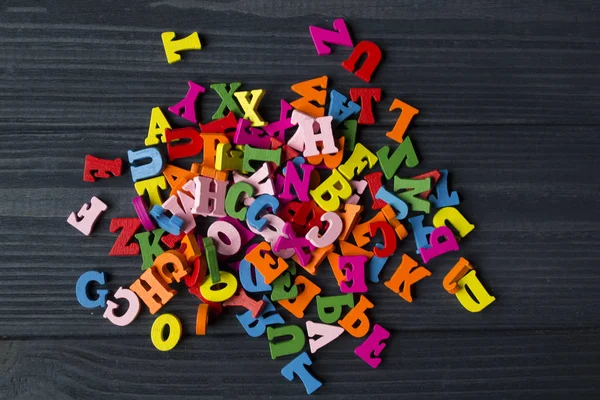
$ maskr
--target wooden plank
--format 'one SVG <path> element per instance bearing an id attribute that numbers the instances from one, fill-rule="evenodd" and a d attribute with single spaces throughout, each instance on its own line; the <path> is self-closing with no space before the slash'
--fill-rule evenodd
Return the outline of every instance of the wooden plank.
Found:
<path id="1" fill-rule="evenodd" d="M 252 5 L 241 3 L 213 8 L 204 3 L 167 1 L 159 4 L 141 3 L 125 11 L 118 1 L 86 6 L 86 12 L 65 11 L 69 2 L 58 2 L 47 7 L 47 13 L 0 14 L 0 51 L 9 63 L 0 81 L 0 104 L 5 112 L 0 117 L 0 126 L 100 127 L 140 129 L 146 125 L 151 106 L 173 104 L 185 93 L 188 78 L 203 84 L 241 79 L 247 88 L 266 88 L 271 104 L 276 104 L 280 98 L 290 96 L 289 84 L 328 73 L 334 86 L 340 90 L 364 84 L 339 67 L 351 51 L 340 47 L 330 57 L 317 57 L 307 27 L 310 23 L 328 27 L 335 15 L 348 15 L 355 41 L 366 39 L 377 41 L 385 51 L 386 59 L 372 84 L 384 87 L 384 104 L 389 105 L 395 95 L 423 109 L 423 123 L 441 126 L 461 124 L 555 124 L 600 123 L 600 114 L 586 111 L 599 108 L 600 100 L 590 88 L 598 86 L 600 78 L 597 73 L 599 26 L 586 10 L 592 3 L 567 7 L 518 6 L 528 12 L 514 12 L 501 1 L 487 1 L 487 7 L 463 7 L 460 19 L 451 18 L 452 10 L 417 11 L 408 6 L 392 6 L 393 12 L 386 15 L 384 5 L 366 13 L 361 2 L 331 2 L 332 6 L 313 13 L 314 7 L 302 2 L 294 6 Z M 170 26 L 183 33 L 198 29 L 205 43 L 204 50 L 187 54 L 185 62 L 174 65 L 165 63 L 159 32 Z M 202 107 L 207 118 L 220 102 L 215 93 L 207 95 Z M 227 9 L 239 7 L 239 11 L 222 14 L 219 8 Z M 266 117 L 278 115 L 271 109 Z"/>
<path id="2" fill-rule="evenodd" d="M 507 332 L 491 336 L 489 332 L 411 332 L 393 329 L 392 337 L 382 355 L 384 362 L 375 371 L 353 354 L 353 349 L 361 341 L 343 336 L 318 352 L 313 358 L 312 372 L 325 383 L 317 393 L 332 398 L 363 398 L 366 391 L 377 398 L 416 399 L 428 398 L 503 399 L 525 396 L 532 399 L 562 398 L 572 396 L 579 399 L 593 399 L 598 389 L 600 347 L 597 342 L 598 330 L 571 331 Z M 104 398 L 108 396 L 158 399 L 167 396 L 181 398 L 300 398 L 305 391 L 300 383 L 286 381 L 278 372 L 292 357 L 270 360 L 266 337 L 252 339 L 238 335 L 215 336 L 209 329 L 208 337 L 185 337 L 174 350 L 164 354 L 153 348 L 148 335 L 133 338 L 85 339 L 18 341 L 0 341 L 0 360 L 4 370 L 0 382 L 0 395 L 4 398 Z M 193 327 L 188 323 L 183 325 L 188 334 L 193 334 Z"/>

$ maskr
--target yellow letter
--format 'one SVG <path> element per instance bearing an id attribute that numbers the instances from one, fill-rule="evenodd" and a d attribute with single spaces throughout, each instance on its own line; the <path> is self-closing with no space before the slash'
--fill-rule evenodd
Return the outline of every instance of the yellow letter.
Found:
<path id="1" fill-rule="evenodd" d="M 356 175 L 360 174 L 367 165 L 372 169 L 379 159 L 373 153 L 360 143 L 357 143 L 352 154 L 346 162 L 338 168 L 339 172 L 348 180 L 352 180 Z"/>
<path id="2" fill-rule="evenodd" d="M 176 346 L 181 336 L 182 330 L 182 326 L 180 320 L 175 315 L 167 313 L 159 316 L 154 322 L 151 329 L 151 338 L 152 342 L 157 349 L 161 351 L 168 351 Z M 163 336 L 164 328 L 167 324 L 169 327 L 169 333 L 166 339 Z"/>
<path id="3" fill-rule="evenodd" d="M 165 129 L 171 129 L 170 125 L 159 107 L 154 107 L 151 112 L 151 117 L 149 125 L 147 138 L 145 140 L 145 145 L 149 146 L 158 144 L 159 142 L 166 143 L 165 133 Z"/>
<path id="4" fill-rule="evenodd" d="M 471 312 L 480 312 L 494 301 L 496 299 L 488 293 L 479 280 L 476 275 L 476 271 L 474 270 L 466 274 L 457 284 L 462 288 L 455 295 L 464 308 Z M 471 295 L 467 290 L 467 289 L 473 294 Z"/>
<path id="5" fill-rule="evenodd" d="M 167 189 L 167 185 L 166 180 L 164 176 L 158 176 L 156 177 L 136 182 L 135 182 L 134 186 L 137 193 L 142 197 L 147 191 L 151 209 L 155 205 L 162 205 L 162 202 L 159 189 Z"/>
<path id="6" fill-rule="evenodd" d="M 322 209 L 326 211 L 337 211 L 341 204 L 340 199 L 347 200 L 352 194 L 352 187 L 337 169 L 334 169 L 331 176 L 329 177 L 315 189 L 310 191 L 310 193 L 313 198 Z M 325 200 L 324 196 L 327 192 L 330 198 Z"/>
<path id="7" fill-rule="evenodd" d="M 475 225 L 469 223 L 469 222 L 456 208 L 452 207 L 445 207 L 436 212 L 433 218 L 433 226 L 437 228 L 437 227 L 444 226 L 448 221 L 458 232 L 460 237 L 463 238 L 475 228 Z"/>
<path id="8" fill-rule="evenodd" d="M 256 126 L 260 127 L 266 125 L 266 123 L 258 113 L 257 111 L 258 105 L 265 93 L 264 89 L 257 89 L 249 92 L 248 91 L 236 92 L 234 94 L 245 113 L 244 118 L 252 121 L 252 126 Z"/>
<path id="9" fill-rule="evenodd" d="M 179 40 L 172 40 L 176 37 L 174 32 L 163 32 L 161 36 L 168 63 L 172 64 L 181 60 L 181 56 L 177 53 L 181 51 L 192 50 L 201 50 L 201 44 L 197 32 L 194 32 L 188 36 Z"/>
<path id="10" fill-rule="evenodd" d="M 238 282 L 234 275 L 225 271 L 220 271 L 221 281 L 214 283 L 210 277 L 211 276 L 207 276 L 204 282 L 200 286 L 200 291 L 203 297 L 208 301 L 221 303 L 229 299 L 237 292 Z"/>

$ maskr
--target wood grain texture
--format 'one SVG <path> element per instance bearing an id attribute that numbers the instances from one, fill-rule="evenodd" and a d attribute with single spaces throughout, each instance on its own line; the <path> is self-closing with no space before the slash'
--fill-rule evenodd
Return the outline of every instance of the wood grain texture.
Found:
<path id="1" fill-rule="evenodd" d="M 449 168 L 451 184 L 463 198 L 460 208 L 478 227 L 464 242 L 460 254 L 471 260 L 497 301 L 481 314 L 469 314 L 440 285 L 457 255 L 444 256 L 431 262 L 432 276 L 420 282 L 410 305 L 380 284 L 367 294 L 376 305 L 371 318 L 393 332 L 382 366 L 374 372 L 352 353 L 360 341 L 345 335 L 313 357 L 313 371 L 325 384 L 317 393 L 328 398 L 448 398 L 598 398 L 600 375 L 600 302 L 598 262 L 600 255 L 599 169 L 600 127 L 600 7 L 593 1 L 556 2 L 491 0 L 454 3 L 394 1 L 203 1 L 181 0 L 120 2 L 8 1 L 0 6 L 0 126 L 4 140 L 0 148 L 0 234 L 3 278 L 0 282 L 0 398 L 162 398 L 168 395 L 179 398 L 295 398 L 305 393 L 299 382 L 289 383 L 278 373 L 286 360 L 271 361 L 266 338 L 249 339 L 231 312 L 209 326 L 209 336 L 193 337 L 196 301 L 184 290 L 164 309 L 181 317 L 186 335 L 175 350 L 163 355 L 152 347 L 149 334 L 153 318 L 145 310 L 133 325 L 121 329 L 103 320 L 101 311 L 82 309 L 74 298 L 77 276 L 91 268 L 107 272 L 112 290 L 129 284 L 140 274 L 141 259 L 107 257 L 116 236 L 108 231 L 110 218 L 133 216 L 130 200 L 135 194 L 129 175 L 92 184 L 81 181 L 84 155 L 125 158 L 127 149 L 142 148 L 152 106 L 171 106 L 185 94 L 188 79 L 205 85 L 242 80 L 245 89 L 266 88 L 260 111 L 267 120 L 277 118 L 279 98 L 294 99 L 290 84 L 325 74 L 340 92 L 365 85 L 339 67 L 350 49 L 336 48 L 331 56 L 317 57 L 307 25 L 330 26 L 334 17 L 346 17 L 355 42 L 368 38 L 381 46 L 385 59 L 370 86 L 383 88 L 383 101 L 376 109 L 377 126 L 360 128 L 360 140 L 373 151 L 391 142 L 384 135 L 397 116 L 385 110 L 396 96 L 422 110 L 409 130 L 422 161 L 416 169 L 400 171 L 407 177 L 435 168 Z M 84 237 L 66 223 L 66 217 L 94 194 L 110 205 L 92 237 Z M 168 29 L 183 34 L 198 30 L 204 50 L 185 54 L 183 63 L 167 65 L 159 35 Z M 201 116 L 207 121 L 218 106 L 220 97 L 210 92 L 202 99 Z M 327 294 L 337 292 L 327 262 L 316 280 Z M 414 241 L 410 237 L 384 270 L 384 278 L 390 277 L 404 250 L 414 255 Z M 317 312 L 312 303 L 307 316 L 314 320 Z M 284 310 L 285 320 L 300 323 Z M 184 122 L 171 117 L 174 126 Z"/>
<path id="2" fill-rule="evenodd" d="M 360 399 L 368 392 L 374 398 L 406 399 L 421 398 L 463 398 L 470 399 L 493 398 L 590 398 L 598 392 L 596 371 L 599 354 L 595 341 L 599 330 L 577 332 L 554 331 L 506 332 L 492 337 L 489 332 L 392 332 L 392 339 L 385 351 L 396 356 L 388 358 L 379 369 L 373 370 L 356 357 L 348 357 L 348 347 L 360 342 L 346 335 L 320 350 L 311 370 L 327 383 L 319 390 L 321 397 L 339 399 Z M 0 344 L 4 359 L 0 369 L 6 382 L 2 386 L 5 398 L 78 398 L 103 397 L 161 399 L 165 397 L 222 399 L 253 398 L 296 398 L 303 390 L 300 384 L 287 382 L 278 373 L 287 361 L 270 359 L 267 342 L 261 338 L 240 340 L 231 334 L 220 337 L 209 336 L 181 343 L 179 350 L 166 353 L 148 350 L 148 337 L 129 337 L 112 340 L 88 340 L 84 339 L 19 341 L 4 342 Z M 193 327 L 187 323 L 187 331 L 193 331 Z"/>

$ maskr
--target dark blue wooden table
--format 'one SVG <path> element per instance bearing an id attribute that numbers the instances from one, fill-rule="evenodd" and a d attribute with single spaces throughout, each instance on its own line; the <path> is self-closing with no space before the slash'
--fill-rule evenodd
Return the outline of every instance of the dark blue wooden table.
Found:
<path id="1" fill-rule="evenodd" d="M 345 335 L 313 356 L 313 371 L 325 384 L 317 393 L 326 398 L 497 399 L 599 398 L 600 368 L 599 327 L 600 185 L 598 180 L 600 140 L 600 7 L 594 1 L 467 1 L 458 3 L 434 1 L 194 1 L 190 0 L 85 2 L 6 0 L 0 7 L 0 266 L 0 398 L 50 398 L 291 398 L 305 395 L 301 383 L 286 381 L 279 372 L 288 359 L 270 360 L 267 338 L 249 339 L 231 312 L 211 324 L 205 338 L 193 335 L 197 300 L 183 291 L 163 309 L 181 317 L 185 334 L 179 345 L 167 354 L 155 350 L 148 335 L 154 318 L 145 309 L 131 327 L 119 328 L 102 319 L 102 311 L 80 308 L 74 295 L 76 278 L 89 269 L 107 272 L 111 290 L 131 284 L 140 274 L 140 258 L 107 257 L 116 236 L 108 231 L 110 218 L 134 216 L 130 201 L 135 194 L 129 175 L 92 184 L 81 181 L 84 155 L 126 158 L 126 149 L 143 148 L 151 107 L 175 104 L 185 92 L 188 79 L 202 84 L 241 81 L 245 88 L 263 88 L 268 92 L 260 106 L 265 119 L 277 119 L 280 99 L 295 100 L 290 84 L 328 74 L 331 86 L 342 92 L 364 84 L 339 66 L 351 50 L 337 47 L 331 56 L 317 58 L 307 26 L 329 27 L 336 16 L 346 18 L 355 40 L 371 39 L 384 50 L 384 60 L 370 86 L 383 88 L 383 99 L 376 109 L 377 125 L 360 129 L 359 140 L 373 151 L 392 142 L 384 136 L 398 117 L 385 109 L 397 97 L 422 110 L 409 130 L 422 162 L 410 174 L 446 167 L 451 172 L 451 185 L 462 197 L 461 209 L 478 228 L 461 245 L 461 255 L 469 259 L 497 301 L 480 314 L 469 313 L 441 288 L 442 278 L 456 259 L 456 254 L 440 257 L 427 266 L 434 274 L 417 285 L 413 304 L 404 301 L 380 283 L 368 293 L 375 306 L 371 318 L 393 332 L 380 367 L 374 371 L 352 353 L 360 341 Z M 95 194 L 110 205 L 92 237 L 85 237 L 66 223 L 66 217 Z M 185 54 L 183 63 L 167 65 L 159 34 L 171 30 L 184 34 L 199 31 L 204 49 Z M 207 121 L 220 103 L 215 93 L 202 99 L 202 118 Z M 384 280 L 390 277 L 403 251 L 415 253 L 411 237 L 384 271 Z M 316 280 L 326 292 L 335 293 L 335 284 L 328 267 Z M 313 303 L 307 315 L 314 320 L 316 311 Z M 291 324 L 300 322 L 284 314 Z"/>

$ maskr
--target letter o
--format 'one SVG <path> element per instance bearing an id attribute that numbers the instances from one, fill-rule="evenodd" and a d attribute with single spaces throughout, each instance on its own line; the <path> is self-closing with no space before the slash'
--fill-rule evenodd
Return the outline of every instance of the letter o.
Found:
<path id="1" fill-rule="evenodd" d="M 221 281 L 214 284 L 209 275 L 200 286 L 200 291 L 202 296 L 209 301 L 218 303 L 226 301 L 236 293 L 238 285 L 238 282 L 234 275 L 225 271 L 220 272 Z M 227 286 L 214 290 L 212 286 L 221 285 L 224 284 Z"/>
<path id="2" fill-rule="evenodd" d="M 174 348 L 180 340 L 182 331 L 182 326 L 180 320 L 175 315 L 167 313 L 159 316 L 154 322 L 151 329 L 151 339 L 154 346 L 161 351 L 168 351 Z M 169 327 L 169 334 L 167 338 L 163 337 L 164 328 L 167 324 Z"/>

